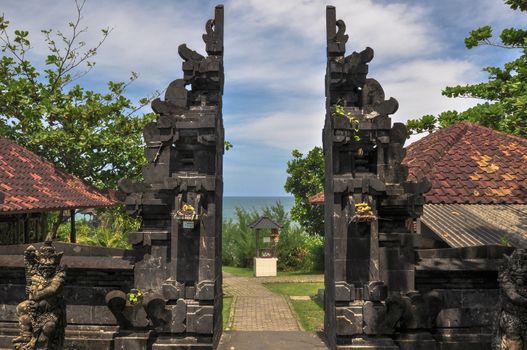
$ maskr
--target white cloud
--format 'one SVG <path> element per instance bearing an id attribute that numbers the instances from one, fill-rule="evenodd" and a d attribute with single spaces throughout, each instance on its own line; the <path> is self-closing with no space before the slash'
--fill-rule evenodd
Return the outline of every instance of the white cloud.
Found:
<path id="1" fill-rule="evenodd" d="M 386 93 L 386 98 L 393 97 L 399 101 L 400 108 L 393 116 L 393 120 L 400 122 L 419 117 L 425 114 L 436 114 L 449 109 L 463 110 L 478 102 L 472 99 L 451 99 L 441 95 L 441 91 L 445 86 L 471 82 L 477 77 L 477 69 L 469 62 L 464 61 L 435 59 L 430 60 L 418 59 L 380 71 L 378 75 L 369 75 L 379 80 Z M 321 144 L 321 131 L 324 121 L 324 97 L 319 98 L 297 99 L 296 104 L 286 107 L 281 112 L 272 112 L 248 117 L 242 125 L 232 128 L 229 132 L 235 139 L 248 140 L 281 149 L 288 150 L 295 148 L 306 150 Z"/>
<path id="2" fill-rule="evenodd" d="M 323 99 L 317 104 L 309 103 L 308 106 L 313 108 L 307 108 L 303 106 L 293 110 L 289 109 L 285 111 L 273 113 L 257 118 L 251 118 L 230 130 L 230 135 L 239 140 L 260 143 L 277 149 L 277 153 L 281 150 L 289 151 L 295 148 L 305 150 L 321 144 L 321 134 L 323 126 L 325 112 L 324 110 Z"/>
<path id="3" fill-rule="evenodd" d="M 448 109 L 463 110 L 474 105 L 478 100 L 459 98 L 449 98 L 441 95 L 441 90 L 448 86 L 460 84 L 461 85 L 476 81 L 479 76 L 479 69 L 469 62 L 460 60 L 434 59 L 429 60 L 423 59 L 416 59 L 388 69 L 384 69 L 379 75 L 379 80 L 385 89 L 387 97 L 392 96 L 398 100 L 400 108 L 393 117 L 397 121 L 404 121 L 417 118 L 425 114 L 437 114 Z"/>
<path id="4" fill-rule="evenodd" d="M 448 109 L 464 110 L 475 102 L 465 99 L 451 99 L 441 96 L 441 88 L 481 80 L 479 63 L 455 56 L 449 48 L 460 44 L 447 41 L 450 35 L 459 36 L 448 28 L 438 28 L 432 19 L 443 5 L 406 0 L 383 2 L 368 0 L 286 0 L 227 0 L 225 4 L 225 49 L 226 91 L 229 103 L 243 105 L 243 109 L 236 108 L 236 118 L 225 114 L 227 138 L 235 142 L 235 149 L 246 153 L 258 144 L 282 153 L 296 147 L 304 151 L 320 144 L 324 117 L 325 31 L 325 5 L 336 5 L 337 17 L 346 21 L 349 38 L 347 52 L 359 51 L 370 45 L 375 51 L 375 57 L 370 64 L 370 77 L 377 79 L 385 89 L 387 97 L 393 96 L 399 101 L 400 109 L 394 117 L 394 121 L 403 121 L 425 114 L 435 114 Z M 201 38 L 206 20 L 213 16 L 213 3 L 203 6 L 191 1 L 164 1 L 156 2 L 87 0 L 83 23 L 90 29 L 84 39 L 89 43 L 95 43 L 100 36 L 99 28 L 108 26 L 115 28 L 95 59 L 97 65 L 89 77 L 88 84 L 98 84 L 111 80 L 126 80 L 131 70 L 140 73 L 140 79 L 134 86 L 134 94 L 145 95 L 156 89 L 163 90 L 171 80 L 182 77 L 181 62 L 176 50 L 179 44 L 187 43 L 190 48 L 203 53 L 204 45 Z M 2 0 L 2 9 L 15 27 L 29 29 L 35 44 L 35 54 L 45 57 L 47 53 L 38 36 L 39 30 L 45 28 L 65 28 L 74 15 L 74 4 L 72 0 L 36 1 Z M 471 3 L 469 9 L 459 9 L 459 1 L 449 0 L 442 14 L 458 24 L 460 38 L 466 34 L 464 27 L 492 22 L 512 23 L 519 17 L 498 0 L 484 0 Z M 266 163 L 279 166 L 267 150 L 259 162 L 262 166 L 241 167 L 247 172 L 262 173 Z M 265 101 L 275 101 L 276 105 L 262 103 L 257 97 L 243 102 L 242 88 L 265 95 Z"/>

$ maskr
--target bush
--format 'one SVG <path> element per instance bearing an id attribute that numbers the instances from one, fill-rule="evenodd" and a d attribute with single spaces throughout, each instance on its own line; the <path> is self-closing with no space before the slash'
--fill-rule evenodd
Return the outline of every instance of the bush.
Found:
<path id="1" fill-rule="evenodd" d="M 140 221 L 129 216 L 120 207 L 100 209 L 97 214 L 98 223 L 91 223 L 85 220 L 77 220 L 76 226 L 77 243 L 89 245 L 116 248 L 124 248 L 128 249 L 132 247 L 128 242 L 128 233 L 139 229 Z M 59 240 L 65 241 L 69 241 L 70 231 L 70 224 L 66 223 L 59 226 L 57 234 Z"/>
<path id="2" fill-rule="evenodd" d="M 316 235 L 310 235 L 299 227 L 294 226 L 286 231 L 282 231 L 280 235 L 280 240 L 277 247 L 278 263 L 278 269 L 282 271 L 324 271 L 323 259 L 324 242 L 323 237 Z"/>
<path id="3" fill-rule="evenodd" d="M 274 206 L 264 208 L 261 213 L 255 210 L 247 210 L 243 208 L 236 208 L 236 220 L 231 219 L 223 221 L 222 261 L 224 265 L 240 267 L 246 267 L 251 266 L 255 252 L 255 231 L 248 226 L 257 219 L 262 215 L 266 215 L 283 226 L 280 232 L 280 239 L 277 246 L 278 269 L 282 271 L 323 271 L 323 237 L 316 235 L 309 235 L 301 228 L 293 223 L 281 203 L 277 202 Z"/>

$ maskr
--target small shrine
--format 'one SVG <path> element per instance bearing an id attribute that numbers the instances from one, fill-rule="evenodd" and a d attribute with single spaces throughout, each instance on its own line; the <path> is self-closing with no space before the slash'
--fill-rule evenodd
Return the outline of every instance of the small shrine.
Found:
<path id="1" fill-rule="evenodd" d="M 279 240 L 279 230 L 283 227 L 266 216 L 263 216 L 248 226 L 256 231 L 255 239 L 256 245 L 254 263 L 253 262 L 254 270 L 255 277 L 276 276 L 277 274 L 277 266 L 276 247 Z"/>

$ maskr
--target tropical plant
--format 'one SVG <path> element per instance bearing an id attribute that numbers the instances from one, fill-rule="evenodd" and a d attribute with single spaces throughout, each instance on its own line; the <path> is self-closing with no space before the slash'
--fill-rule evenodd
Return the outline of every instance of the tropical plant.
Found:
<path id="1" fill-rule="evenodd" d="M 128 241 L 128 233 L 139 230 L 140 221 L 132 218 L 125 214 L 121 208 L 116 207 L 114 208 L 107 208 L 96 213 L 95 217 L 97 222 L 90 222 L 86 220 L 77 220 L 76 225 L 77 243 L 88 245 L 116 248 L 130 248 Z M 70 225 L 60 225 L 57 235 L 59 240 L 69 241 L 70 229 Z"/>
<path id="2" fill-rule="evenodd" d="M 90 47 L 82 40 L 82 36 L 87 30 L 81 23 L 84 2 L 75 2 L 77 12 L 75 20 L 69 23 L 70 34 L 50 29 L 42 30 L 43 39 L 49 50 L 44 62 L 39 62 L 36 55 L 30 55 L 32 48 L 28 31 L 20 30 L 9 31 L 9 22 L 4 16 L 0 16 L 0 48 L 4 54 L 0 59 L 0 135 L 7 137 L 51 161 L 57 166 L 99 188 L 115 187 L 118 180 L 124 177 L 137 178 L 140 173 L 140 168 L 145 162 L 143 151 L 142 132 L 143 126 L 154 118 L 153 114 L 137 114 L 139 110 L 149 102 L 150 98 L 143 98 L 136 104 L 124 95 L 127 88 L 139 75 L 132 73 L 128 82 L 107 82 L 107 92 L 99 92 L 86 89 L 77 83 L 96 65 L 93 59 L 112 30 L 102 29 L 101 41 Z"/>
<path id="3" fill-rule="evenodd" d="M 138 179 L 141 175 L 140 169 L 145 162 L 142 135 L 143 127 L 156 116 L 152 113 L 140 114 L 139 110 L 158 94 L 134 102 L 124 95 L 130 84 L 138 78 L 138 74 L 132 72 L 128 82 L 108 82 L 106 91 L 102 92 L 90 90 L 80 85 L 81 79 L 95 67 L 94 57 L 112 30 L 102 28 L 101 39 L 91 47 L 82 38 L 88 29 L 80 24 L 85 1 L 76 0 L 76 18 L 68 24 L 69 33 L 47 29 L 41 31 L 49 53 L 39 62 L 39 54 L 34 55 L 29 32 L 24 30 L 10 30 L 10 23 L 4 16 L 0 16 L 0 48 L 4 54 L 0 58 L 0 135 L 8 138 L 42 156 L 64 170 L 99 188 L 115 188 L 118 180 L 122 178 Z M 50 229 L 50 238 L 54 237 L 59 226 L 64 221 L 62 211 Z"/>
<path id="4" fill-rule="evenodd" d="M 280 239 L 276 247 L 278 262 L 278 269 L 282 271 L 310 271 L 314 270 L 321 271 L 323 267 L 323 240 L 321 236 L 307 234 L 304 230 L 293 223 L 289 217 L 282 204 L 278 202 L 273 206 L 263 208 L 261 212 L 254 210 L 247 210 L 243 208 L 236 208 L 236 219 L 225 220 L 223 224 L 222 251 L 222 263 L 229 266 L 246 267 L 251 265 L 255 254 L 255 231 L 248 226 L 260 217 L 264 215 L 281 224 Z"/>
<path id="5" fill-rule="evenodd" d="M 461 86 L 446 87 L 441 93 L 450 98 L 463 97 L 480 99 L 484 101 L 471 108 L 461 112 L 455 111 L 448 111 L 441 113 L 437 116 L 431 115 L 426 115 L 414 120 L 408 120 L 407 125 L 409 130 L 415 133 L 427 131 L 431 132 L 438 128 L 444 127 L 465 120 L 480 124 L 494 129 L 524 137 L 527 137 L 527 30 L 518 28 L 507 28 L 502 30 L 498 41 L 493 40 L 492 26 L 486 26 L 473 30 L 465 40 L 465 46 L 470 49 L 480 46 L 491 46 L 508 52 L 517 50 L 521 54 L 510 62 L 505 63 L 503 67 L 487 67 L 483 69 L 488 75 L 488 81 L 480 83 Z M 527 6 L 525 0 L 506 0 L 505 4 L 509 6 L 514 10 L 527 11 Z"/>
<path id="6" fill-rule="evenodd" d="M 324 208 L 320 205 L 309 203 L 309 197 L 314 195 L 323 191 L 324 187 L 324 155 L 321 147 L 315 147 L 304 156 L 301 152 L 295 149 L 292 152 L 293 159 L 287 162 L 287 170 L 288 176 L 284 187 L 287 192 L 292 193 L 295 199 L 295 203 L 291 210 L 291 218 L 296 221 L 310 234 L 316 234 L 323 235 L 324 231 Z"/>

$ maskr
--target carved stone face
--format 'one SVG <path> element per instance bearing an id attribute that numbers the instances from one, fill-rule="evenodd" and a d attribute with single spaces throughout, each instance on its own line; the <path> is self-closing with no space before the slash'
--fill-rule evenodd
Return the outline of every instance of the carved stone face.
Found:
<path id="1" fill-rule="evenodd" d="M 527 251 L 524 249 L 517 249 L 511 256 L 509 265 L 511 278 L 517 286 L 527 287 Z"/>

